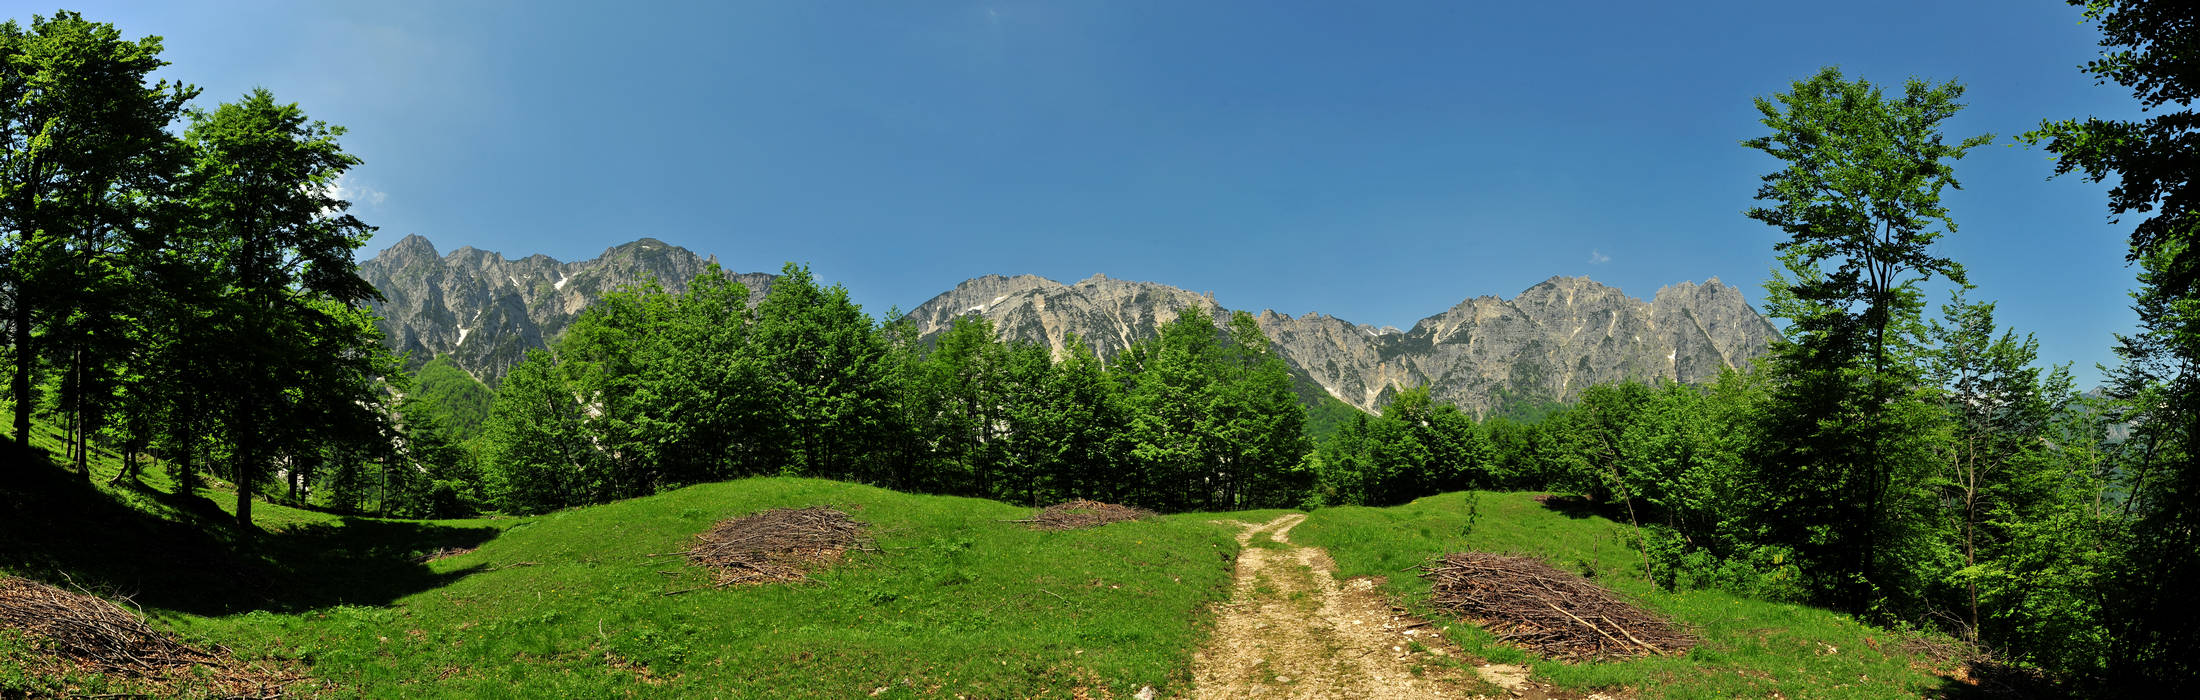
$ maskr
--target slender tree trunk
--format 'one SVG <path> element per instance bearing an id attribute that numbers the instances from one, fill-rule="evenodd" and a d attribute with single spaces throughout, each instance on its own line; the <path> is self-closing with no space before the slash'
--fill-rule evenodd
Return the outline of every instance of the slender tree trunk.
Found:
<path id="1" fill-rule="evenodd" d="M 176 455 L 177 459 L 171 462 L 171 473 L 174 483 L 174 494 L 187 496 L 193 493 L 197 480 L 197 476 L 194 471 L 194 460 L 197 450 L 195 432 L 190 429 L 193 424 L 187 422 L 180 440 L 182 447 Z"/>
<path id="2" fill-rule="evenodd" d="M 26 450 L 30 447 L 30 428 L 31 409 L 34 402 L 30 379 L 30 370 L 35 361 L 30 330 L 32 317 L 31 304 L 24 279 L 17 281 L 15 307 L 11 325 L 15 364 L 12 379 L 12 396 L 14 400 L 14 429 L 17 446 Z"/>
<path id="3" fill-rule="evenodd" d="M 24 260 L 14 260 L 17 273 L 15 294 L 14 315 L 11 323 L 15 364 L 12 382 L 12 396 L 14 403 L 14 429 L 17 445 L 27 453 L 30 446 L 31 410 L 35 400 L 30 375 L 36 360 L 31 329 L 35 302 L 31 279 L 24 272 Z M 29 167 L 29 186 L 22 188 L 16 210 L 20 241 L 15 255 L 20 258 L 31 252 L 30 239 L 36 229 L 35 203 L 38 189 L 36 185 L 43 171 L 35 154 Z"/>
<path id="4" fill-rule="evenodd" d="M 88 444 L 89 424 L 87 410 L 83 349 L 79 347 L 72 354 L 72 371 L 76 388 L 74 400 L 74 418 L 76 447 L 75 464 L 81 478 L 87 483 L 91 481 L 88 465 Z"/>
<path id="5" fill-rule="evenodd" d="M 251 448 L 247 439 L 247 445 L 241 446 L 235 462 L 234 472 L 237 495 L 236 514 L 239 525 L 249 532 L 251 524 L 252 490 L 256 468 L 256 451 Z"/>

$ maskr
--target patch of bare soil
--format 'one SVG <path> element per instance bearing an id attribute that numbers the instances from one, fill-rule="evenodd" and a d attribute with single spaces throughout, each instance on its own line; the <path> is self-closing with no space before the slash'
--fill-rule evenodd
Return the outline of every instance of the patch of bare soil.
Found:
<path id="1" fill-rule="evenodd" d="M 1502 640 L 1548 657 L 1571 659 L 1618 658 L 1681 653 L 1694 646 L 1696 640 L 1665 618 L 1633 604 L 1612 591 L 1534 558 L 1475 552 L 1452 553 L 1424 569 L 1423 576 L 1433 581 L 1433 603 L 1437 608 L 1477 622 Z"/>
<path id="2" fill-rule="evenodd" d="M 711 570 L 716 587 L 806 580 L 808 573 L 839 562 L 848 551 L 867 551 L 873 548 L 864 526 L 836 508 L 819 506 L 797 509 L 772 509 L 746 516 L 724 520 L 698 536 L 696 544 L 682 553 L 693 563 Z"/>
<path id="3" fill-rule="evenodd" d="M 51 667 L 33 670 L 33 674 L 63 678 L 75 672 L 93 672 L 123 679 L 161 696 L 196 692 L 234 698 L 272 698 L 310 694 L 320 688 L 301 674 L 269 663 L 251 663 L 234 657 L 227 648 L 204 649 L 183 642 L 171 634 L 154 629 L 138 613 L 101 598 L 19 578 L 0 576 L 0 627 L 24 634 Z"/>
<path id="4" fill-rule="evenodd" d="M 1429 623 L 1404 615 L 1375 590 L 1378 581 L 1363 577 L 1341 582 L 1334 579 L 1334 563 L 1321 548 L 1291 545 L 1287 533 L 1307 516 L 1291 513 L 1264 524 L 1222 521 L 1243 528 L 1236 538 L 1244 547 L 1237 562 L 1232 599 L 1219 610 L 1216 628 L 1208 645 L 1194 660 L 1195 698 L 1452 698 L 1486 694 L 1499 697 L 1552 698 L 1549 689 L 1528 680 L 1527 669 L 1480 664 L 1466 656 Z M 1279 546 L 1253 546 L 1255 536 L 1264 536 Z"/>
<path id="5" fill-rule="evenodd" d="M 1015 522 L 1029 523 L 1033 529 L 1054 531 L 1092 528 L 1113 523 L 1143 519 L 1155 515 L 1152 511 L 1136 507 L 1112 504 L 1085 499 L 1076 499 L 1042 509 L 1034 518 Z"/>

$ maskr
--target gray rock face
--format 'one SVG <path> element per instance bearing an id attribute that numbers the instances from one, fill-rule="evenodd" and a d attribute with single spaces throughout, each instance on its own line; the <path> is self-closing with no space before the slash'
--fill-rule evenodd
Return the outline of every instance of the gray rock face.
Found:
<path id="1" fill-rule="evenodd" d="M 463 247 L 441 257 L 428 239 L 412 234 L 359 265 L 361 276 L 381 291 L 386 300 L 373 305 L 388 346 L 401 353 L 409 353 L 416 364 L 443 354 L 451 355 L 456 365 L 493 385 L 530 350 L 546 346 L 591 303 L 613 289 L 654 279 L 669 290 L 680 291 L 712 262 L 685 249 L 648 238 L 610 248 L 595 259 L 566 263 L 538 254 L 511 261 L 496 253 Z M 752 303 L 763 296 L 775 276 L 759 272 L 732 275 L 750 290 Z"/>
<path id="2" fill-rule="evenodd" d="M 1197 306 L 1226 320 L 1228 315 L 1210 297 L 1155 283 L 1115 280 L 1099 274 L 1070 286 L 1031 274 L 1012 277 L 989 275 L 971 279 L 915 308 L 907 317 L 914 321 L 921 338 L 928 339 L 948 329 L 954 319 L 967 314 L 981 314 L 992 321 L 1002 339 L 1021 339 L 1050 346 L 1059 355 L 1066 349 L 1065 338 L 1073 332 L 1102 358 L 1110 358 L 1136 341 L 1154 335 L 1160 326 L 1175 319 L 1182 311 Z"/>
<path id="3" fill-rule="evenodd" d="M 1777 330 L 1718 279 L 1667 286 L 1646 302 L 1585 278 L 1552 277 L 1509 300 L 1490 296 L 1470 298 L 1405 330 L 1356 324 L 1319 313 L 1292 317 L 1265 310 L 1255 317 L 1297 377 L 1362 410 L 1376 410 L 1401 390 L 1428 385 L 1434 396 L 1481 415 L 1512 400 L 1572 400 L 1590 385 L 1621 380 L 1704 382 L 1763 354 Z M 650 238 L 610 248 L 593 260 L 565 263 L 538 254 L 514 260 L 468 247 L 439 256 L 431 242 L 411 235 L 360 266 L 361 274 L 388 298 L 375 307 L 389 346 L 422 362 L 441 353 L 492 385 L 531 349 L 543 347 L 606 291 L 652 279 L 677 292 L 713 260 Z M 1192 307 L 1202 308 L 1224 323 L 1230 315 L 1213 297 L 1162 284 L 1111 279 L 1101 274 L 1069 285 L 1033 275 L 973 278 L 919 306 L 907 316 L 926 340 L 942 332 L 959 316 L 979 313 L 994 322 L 1001 338 L 1041 343 L 1061 354 L 1071 333 L 1108 359 Z M 733 274 L 760 302 L 774 275 Z"/>
<path id="4" fill-rule="evenodd" d="M 1648 303 L 1585 278 L 1552 277 L 1509 300 L 1486 296 L 1469 299 L 1404 331 L 1356 324 L 1319 313 L 1292 317 L 1265 310 L 1255 317 L 1296 374 L 1362 410 L 1376 410 L 1401 390 L 1428 385 L 1435 397 L 1481 414 L 1512 400 L 1571 400 L 1594 384 L 1628 379 L 1703 382 L 1763 354 L 1777 330 L 1747 305 L 1737 290 L 1714 279 L 1702 285 L 1686 282 L 1663 288 Z M 1184 309 L 1199 306 L 1225 321 L 1229 314 L 1210 297 L 1163 285 L 1093 277 L 1070 286 L 1035 276 L 975 278 L 917 307 L 910 315 L 924 337 L 944 331 L 956 316 L 975 312 L 992 320 L 1003 338 L 1045 343 L 1061 353 L 1065 336 L 1073 331 L 1104 358 L 1151 334 Z"/>

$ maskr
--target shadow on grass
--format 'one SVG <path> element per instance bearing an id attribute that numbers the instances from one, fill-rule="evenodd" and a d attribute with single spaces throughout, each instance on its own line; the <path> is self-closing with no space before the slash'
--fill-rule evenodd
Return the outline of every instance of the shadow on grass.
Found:
<path id="1" fill-rule="evenodd" d="M 1532 497 L 1546 509 L 1574 519 L 1583 519 L 1591 517 L 1600 517 L 1617 522 L 1627 522 L 1629 517 L 1624 504 L 1595 501 L 1578 495 L 1543 494 Z"/>
<path id="2" fill-rule="evenodd" d="M 231 614 L 255 610 L 292 611 L 342 604 L 386 605 L 403 596 L 443 586 L 480 568 L 435 573 L 420 558 L 438 549 L 475 547 L 500 533 L 496 528 L 454 526 L 423 522 L 353 518 L 270 531 L 240 528 L 231 516 L 203 496 L 164 493 L 140 486 L 118 486 L 145 497 L 139 504 L 126 503 L 124 496 L 99 490 L 50 463 L 44 454 L 25 455 L 8 445 L 9 468 L 0 472 L 0 568 L 55 585 L 84 588 L 103 595 L 129 598 L 144 606 L 205 615 Z"/>
<path id="3" fill-rule="evenodd" d="M 1991 661 L 1975 660 L 1963 664 L 1961 671 L 1953 676 L 1943 676 L 1941 685 L 1928 691 L 1927 696 L 1946 700 L 2044 700 L 2087 696 L 2039 671 Z"/>

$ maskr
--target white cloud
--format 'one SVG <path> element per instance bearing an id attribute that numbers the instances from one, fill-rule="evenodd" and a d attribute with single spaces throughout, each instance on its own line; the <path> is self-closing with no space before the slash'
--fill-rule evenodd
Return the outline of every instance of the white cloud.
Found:
<path id="1" fill-rule="evenodd" d="M 379 206 L 387 200 L 387 193 L 359 182 L 347 172 L 342 174 L 326 188 L 326 194 L 334 198 L 347 201 L 356 207 L 363 204 Z"/>
<path id="2" fill-rule="evenodd" d="M 1588 259 L 1589 264 L 1598 265 L 1610 262 L 1612 258 L 1608 255 L 1602 253 L 1593 248 Z"/>

